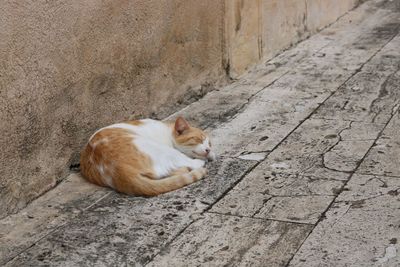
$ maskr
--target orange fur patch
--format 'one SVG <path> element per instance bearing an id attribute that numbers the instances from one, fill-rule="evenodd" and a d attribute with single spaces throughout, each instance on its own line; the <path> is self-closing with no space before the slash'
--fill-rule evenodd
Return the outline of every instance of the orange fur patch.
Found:
<path id="1" fill-rule="evenodd" d="M 179 135 L 177 132 L 174 132 L 174 136 L 177 143 L 183 145 L 190 146 L 202 143 L 206 138 L 206 136 L 202 130 L 192 127 L 191 127 L 184 132 L 184 133 Z"/>
<path id="2" fill-rule="evenodd" d="M 111 128 L 109 129 L 105 129 L 96 134 L 86 146 L 81 155 L 81 167 L 82 173 L 89 181 L 102 186 L 107 186 L 106 176 L 112 177 L 113 186 L 117 189 L 124 187 L 124 181 L 113 178 L 123 176 L 124 168 L 123 166 L 128 165 L 140 170 L 149 177 L 153 177 L 153 174 L 151 164 L 151 160 L 137 149 L 132 142 L 133 138 L 132 134 L 125 129 Z M 105 174 L 100 173 L 99 166 L 103 166 Z"/>

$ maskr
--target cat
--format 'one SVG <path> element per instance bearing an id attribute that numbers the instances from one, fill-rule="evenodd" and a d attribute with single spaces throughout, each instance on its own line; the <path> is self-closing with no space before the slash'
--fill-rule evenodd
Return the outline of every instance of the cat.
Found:
<path id="1" fill-rule="evenodd" d="M 114 124 L 103 128 L 93 134 L 82 151 L 80 159 L 81 173 L 88 181 L 101 186 L 110 187 L 122 193 L 143 196 L 154 196 L 175 190 L 199 180 L 206 174 L 205 160 L 215 160 L 215 153 L 211 151 L 211 143 L 207 134 L 203 131 L 190 125 L 183 117 L 179 117 L 171 123 L 149 119 L 137 120 Z"/>

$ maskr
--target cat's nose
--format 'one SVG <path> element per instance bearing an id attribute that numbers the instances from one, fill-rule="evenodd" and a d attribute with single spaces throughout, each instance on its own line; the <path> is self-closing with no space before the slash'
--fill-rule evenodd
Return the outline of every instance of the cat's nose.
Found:
<path id="1" fill-rule="evenodd" d="M 208 148 L 204 150 L 206 151 L 205 152 L 208 154 L 210 151 L 210 149 Z"/>

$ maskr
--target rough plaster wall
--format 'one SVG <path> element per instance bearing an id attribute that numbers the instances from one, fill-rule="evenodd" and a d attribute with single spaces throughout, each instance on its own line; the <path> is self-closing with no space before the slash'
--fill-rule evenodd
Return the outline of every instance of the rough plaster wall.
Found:
<path id="1" fill-rule="evenodd" d="M 56 184 L 58 180 L 64 177 L 71 162 L 76 162 L 79 150 L 94 129 L 128 117 L 132 114 L 136 117 L 155 115 L 162 116 L 175 109 L 174 103 L 199 90 L 198 85 L 215 82 L 224 77 L 222 61 L 224 2 L 212 0 L 145 0 L 31 1 L 7 0 L 0 5 L 0 127 L 1 134 L 0 145 L 1 154 L 0 183 L 0 217 L 15 211 Z"/>
<path id="2" fill-rule="evenodd" d="M 357 0 L 226 0 L 227 40 L 227 47 L 229 58 L 230 75 L 234 78 L 238 76 L 251 66 L 263 59 L 269 59 L 276 55 L 281 51 L 300 41 L 319 30 L 334 22 L 341 16 L 356 6 L 361 1 Z"/>

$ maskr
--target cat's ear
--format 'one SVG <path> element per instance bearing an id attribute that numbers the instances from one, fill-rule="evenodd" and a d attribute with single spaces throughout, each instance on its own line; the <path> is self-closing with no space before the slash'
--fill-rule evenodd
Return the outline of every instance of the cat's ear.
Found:
<path id="1" fill-rule="evenodd" d="M 190 126 L 189 125 L 187 121 L 182 117 L 178 117 L 175 122 L 175 128 L 176 132 L 180 135 L 181 134 L 185 131 L 189 129 Z"/>

